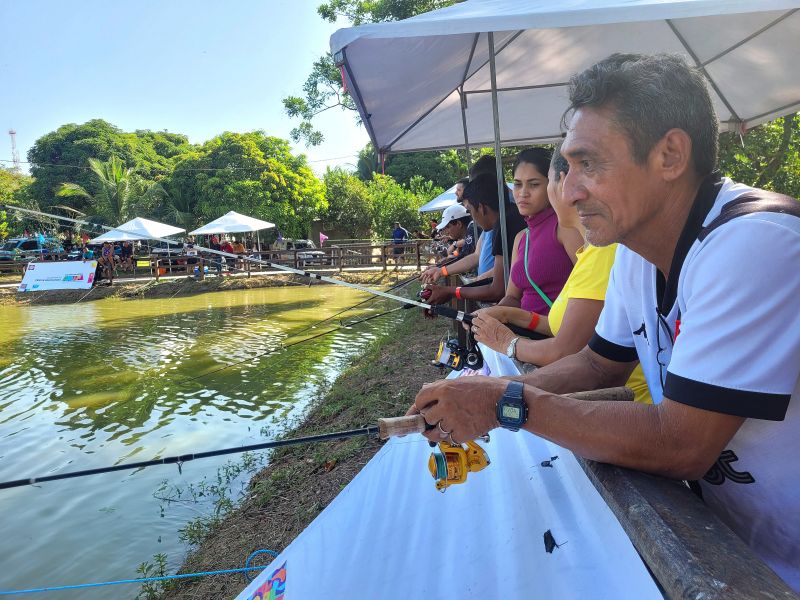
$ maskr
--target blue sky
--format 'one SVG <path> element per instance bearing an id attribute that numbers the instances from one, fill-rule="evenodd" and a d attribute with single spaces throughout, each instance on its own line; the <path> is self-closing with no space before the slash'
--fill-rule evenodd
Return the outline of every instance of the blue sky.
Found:
<path id="1" fill-rule="evenodd" d="M 200 0 L 139 0 L 125 3 L 112 0 L 0 0 L 0 159 L 11 159 L 9 129 L 15 129 L 21 161 L 37 138 L 68 122 L 80 123 L 100 117 L 127 131 L 138 129 L 165 130 L 186 134 L 193 143 L 203 142 L 224 131 L 240 132 L 263 129 L 266 133 L 288 139 L 294 123 L 286 117 L 280 100 L 288 94 L 298 95 L 315 59 L 328 49 L 329 35 L 347 23 L 327 24 L 315 13 L 319 0 L 234 0 L 227 2 Z M 327 138 L 323 146 L 307 149 L 303 144 L 293 144 L 294 151 L 306 153 L 314 170 L 321 174 L 327 165 L 356 163 L 355 153 L 367 143 L 369 138 L 350 113 L 335 109 L 322 114 L 317 123 Z"/>

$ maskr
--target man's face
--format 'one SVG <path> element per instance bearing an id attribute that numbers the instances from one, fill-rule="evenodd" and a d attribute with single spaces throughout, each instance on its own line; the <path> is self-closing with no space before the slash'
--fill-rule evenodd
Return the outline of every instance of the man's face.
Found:
<path id="1" fill-rule="evenodd" d="M 461 183 L 457 183 L 459 184 L 456 184 L 455 192 L 457 199 L 458 202 L 462 202 L 462 198 L 464 189 L 464 185 Z"/>
<path id="2" fill-rule="evenodd" d="M 490 229 L 494 226 L 487 217 L 487 211 L 480 203 L 478 206 L 474 205 L 468 200 L 464 202 L 464 206 L 477 225 L 483 229 Z"/>
<path id="3" fill-rule="evenodd" d="M 604 246 L 616 242 L 624 242 L 626 238 L 655 216 L 663 196 L 659 178 L 654 171 L 649 160 L 644 164 L 636 163 L 631 153 L 628 137 L 612 122 L 610 109 L 582 108 L 575 112 L 561 150 L 570 167 L 564 183 L 563 202 L 576 208 L 580 221 L 585 228 L 587 241 L 595 246 Z"/>

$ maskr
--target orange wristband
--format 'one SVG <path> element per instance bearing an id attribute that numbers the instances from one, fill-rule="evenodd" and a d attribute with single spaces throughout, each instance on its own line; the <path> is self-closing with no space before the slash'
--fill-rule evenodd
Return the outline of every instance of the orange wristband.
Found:
<path id="1" fill-rule="evenodd" d="M 446 267 L 446 266 L 442 266 L 441 269 L 441 275 L 447 277 L 449 274 Z"/>
<path id="2" fill-rule="evenodd" d="M 531 320 L 527 326 L 527 329 L 532 331 L 535 330 L 540 320 L 540 315 L 532 311 L 531 316 L 532 314 Z"/>
<path id="3" fill-rule="evenodd" d="M 455 297 L 460 300 L 462 299 L 461 292 L 461 287 L 456 287 L 455 290 Z"/>

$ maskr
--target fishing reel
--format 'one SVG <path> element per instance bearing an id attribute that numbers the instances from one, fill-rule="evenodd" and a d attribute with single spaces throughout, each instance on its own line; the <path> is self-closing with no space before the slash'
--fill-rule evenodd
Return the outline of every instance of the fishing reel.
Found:
<path id="1" fill-rule="evenodd" d="M 439 451 L 431 454 L 428 464 L 429 471 L 436 481 L 435 485 L 437 490 L 443 492 L 451 485 L 465 483 L 469 473 L 481 471 L 490 464 L 489 455 L 474 441 L 468 441 L 465 445 L 457 444 L 447 441 L 438 442 Z M 478 439 L 488 442 L 490 437 L 486 435 Z"/>
<path id="2" fill-rule="evenodd" d="M 441 340 L 435 359 L 431 362 L 436 366 L 444 366 L 454 370 L 461 370 L 465 367 L 474 370 L 480 370 L 484 363 L 483 357 L 471 334 L 468 337 L 468 343 L 466 347 L 462 346 L 457 338 L 449 338 Z"/>

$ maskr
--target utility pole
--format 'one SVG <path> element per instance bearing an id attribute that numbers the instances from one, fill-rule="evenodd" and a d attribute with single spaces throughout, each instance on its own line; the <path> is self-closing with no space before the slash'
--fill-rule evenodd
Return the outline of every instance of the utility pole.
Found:
<path id="1" fill-rule="evenodd" d="M 11 139 L 12 159 L 12 171 L 15 173 L 20 173 L 21 171 L 19 155 L 16 145 L 16 131 L 10 128 L 9 133 Z"/>

